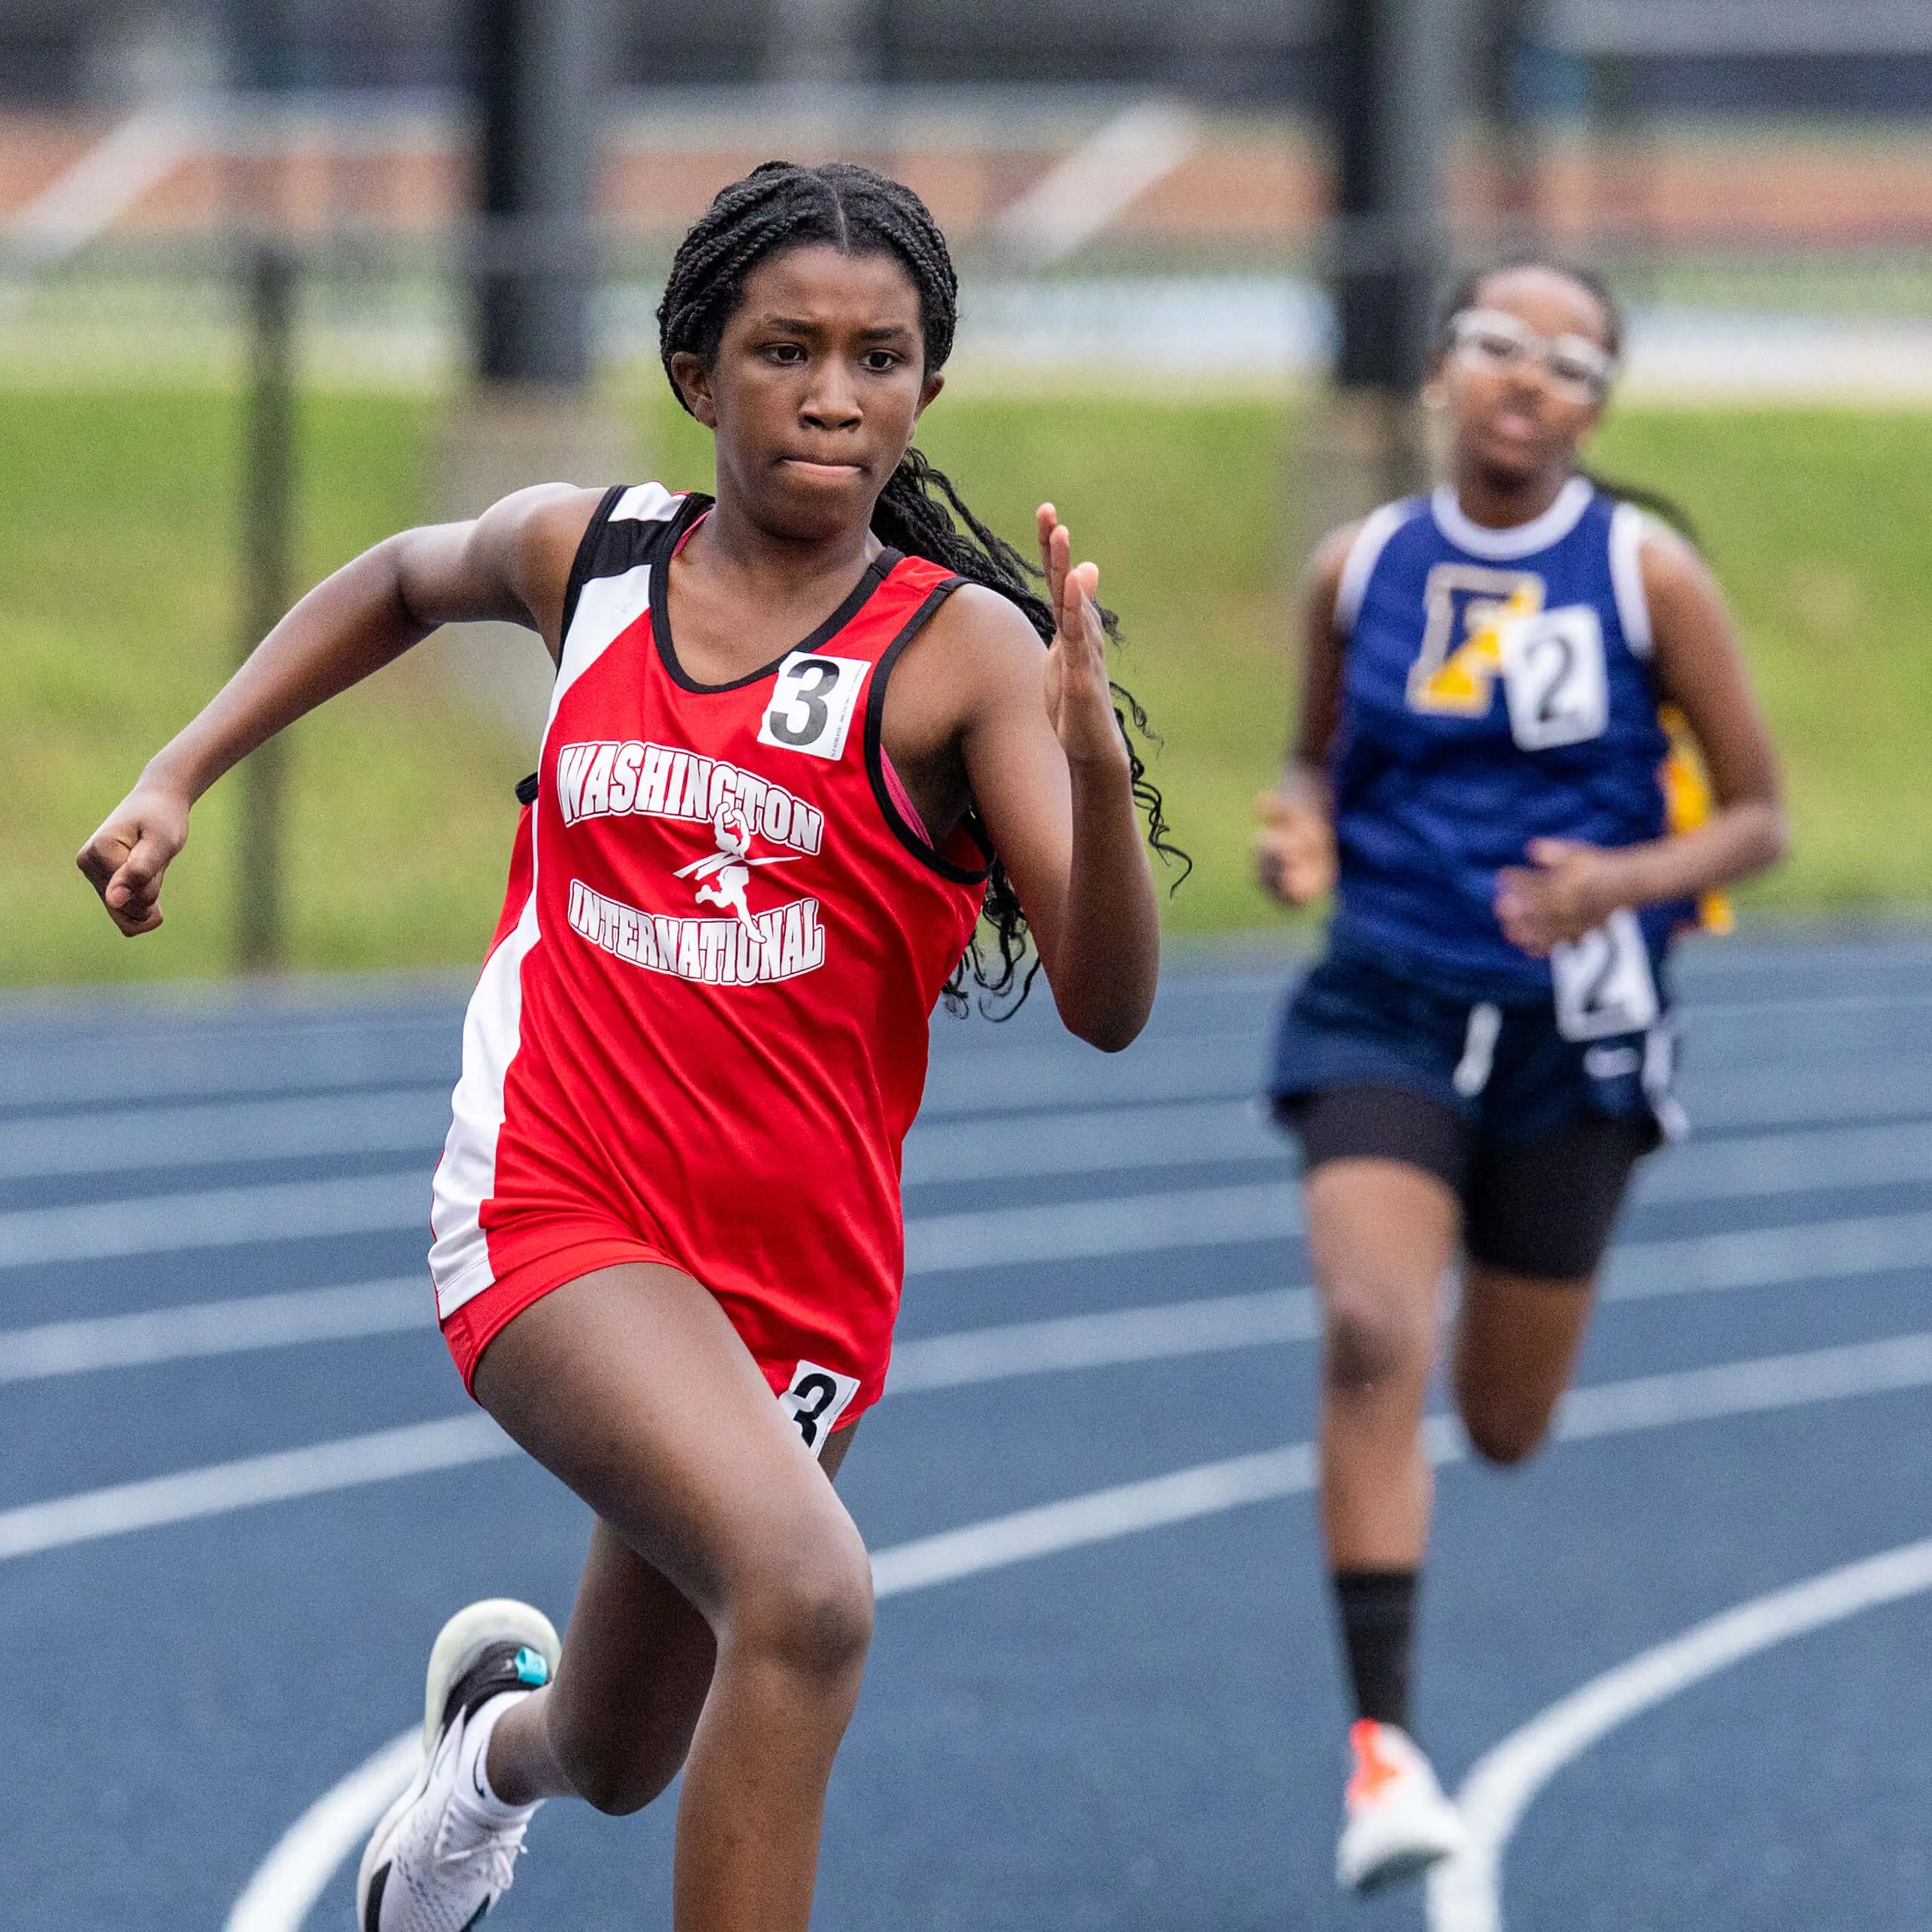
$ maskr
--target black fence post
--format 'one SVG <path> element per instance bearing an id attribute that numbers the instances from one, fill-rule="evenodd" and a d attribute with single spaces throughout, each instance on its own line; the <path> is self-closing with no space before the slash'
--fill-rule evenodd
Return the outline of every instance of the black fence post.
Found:
<path id="1" fill-rule="evenodd" d="M 1444 154 L 1465 90 L 1465 0 L 1351 0 L 1336 11 L 1329 54 L 1329 118 L 1338 191 L 1328 269 L 1338 327 L 1333 383 L 1303 463 L 1301 544 L 1326 528 L 1360 517 L 1380 502 L 1416 491 L 1427 479 L 1428 454 L 1418 395 L 1428 361 L 1435 288 L 1450 257 L 1441 208 Z"/>
<path id="2" fill-rule="evenodd" d="M 271 242 L 249 244 L 245 266 L 248 339 L 248 375 L 243 445 L 242 512 L 242 656 L 246 657 L 281 618 L 288 605 L 293 580 L 294 394 L 293 337 L 298 269 L 289 251 Z M 279 737 L 257 748 L 242 764 L 237 860 L 237 962 L 245 973 L 278 971 L 286 962 L 286 918 L 282 841 L 286 746 Z"/>
<path id="3" fill-rule="evenodd" d="M 484 220 L 475 278 L 478 374 L 485 383 L 531 383 L 580 389 L 591 371 L 590 306 L 596 270 L 590 218 L 601 10 L 590 0 L 469 0 L 470 52 L 481 125 L 481 212 Z"/>

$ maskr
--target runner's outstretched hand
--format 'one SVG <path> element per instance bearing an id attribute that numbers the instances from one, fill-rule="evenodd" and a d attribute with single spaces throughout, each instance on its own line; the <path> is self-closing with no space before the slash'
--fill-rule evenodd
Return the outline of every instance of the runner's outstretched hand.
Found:
<path id="1" fill-rule="evenodd" d="M 1089 561 L 1072 566 L 1069 534 L 1051 503 L 1041 505 L 1036 515 L 1041 558 L 1057 631 L 1046 666 L 1044 694 L 1048 717 L 1070 764 L 1128 764 L 1128 749 L 1115 715 L 1106 660 L 1106 636 L 1097 604 L 1099 568 Z"/>
<path id="2" fill-rule="evenodd" d="M 164 922 L 158 900 L 167 866 L 186 844 L 188 835 L 189 801 L 173 789 L 143 780 L 134 788 L 85 844 L 76 857 L 78 867 L 99 893 L 108 914 L 124 936 L 134 937 L 155 930 Z"/>

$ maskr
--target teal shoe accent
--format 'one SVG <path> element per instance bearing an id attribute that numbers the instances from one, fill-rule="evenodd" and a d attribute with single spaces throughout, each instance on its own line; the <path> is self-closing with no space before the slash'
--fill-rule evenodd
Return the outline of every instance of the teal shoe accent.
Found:
<path id="1" fill-rule="evenodd" d="M 549 1672 L 547 1661 L 540 1653 L 525 1646 L 518 1650 L 513 1660 L 517 1677 L 521 1683 L 532 1687 L 539 1687 L 548 1682 Z"/>

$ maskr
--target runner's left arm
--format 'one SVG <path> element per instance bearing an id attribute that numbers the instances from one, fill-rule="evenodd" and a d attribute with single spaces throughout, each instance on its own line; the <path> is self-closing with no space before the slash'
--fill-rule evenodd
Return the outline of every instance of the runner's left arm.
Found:
<path id="1" fill-rule="evenodd" d="M 1158 980 L 1159 937 L 1156 897 L 1132 789 L 1130 761 L 1109 691 L 1104 632 L 1095 603 L 1099 573 L 1092 564 L 1071 565 L 1068 533 L 1048 505 L 1040 511 L 1040 534 L 1058 633 L 1044 657 L 1032 629 L 1012 604 L 990 595 L 961 593 L 954 601 L 973 629 L 972 649 L 957 655 L 968 679 L 961 744 L 968 786 L 1018 894 L 1063 1020 L 1076 1035 L 1107 1051 L 1124 1049 L 1145 1026 Z"/>
<path id="2" fill-rule="evenodd" d="M 1505 869 L 1500 875 L 1495 910 L 1511 941 L 1540 957 L 1555 943 L 1577 940 L 1617 909 L 1690 897 L 1770 867 L 1784 855 L 1789 841 L 1776 749 L 1753 691 L 1721 595 L 1706 566 L 1688 543 L 1670 532 L 1654 529 L 1647 535 L 1640 558 L 1653 631 L 1654 662 L 1660 695 L 1681 709 L 1698 743 L 1711 781 L 1714 808 L 1703 825 L 1646 842 L 1614 850 L 1561 840 L 1533 840 L 1527 851 L 1530 866 Z"/>

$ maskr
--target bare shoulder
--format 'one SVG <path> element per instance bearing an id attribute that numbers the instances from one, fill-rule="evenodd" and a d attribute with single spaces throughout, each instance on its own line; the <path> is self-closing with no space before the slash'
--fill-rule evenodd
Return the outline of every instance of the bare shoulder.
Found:
<path id="1" fill-rule="evenodd" d="M 889 750 L 895 763 L 918 766 L 921 761 L 954 758 L 964 740 L 992 718 L 1040 712 L 1045 653 L 1041 641 L 1023 612 L 1005 596 L 983 586 L 967 583 L 948 595 L 909 645 L 892 676 L 884 718 Z"/>
<path id="2" fill-rule="evenodd" d="M 1314 546 L 1304 573 L 1302 589 L 1303 608 L 1313 634 L 1324 634 L 1334 623 L 1348 561 L 1365 526 L 1367 519 L 1359 519 L 1330 530 Z"/>
<path id="3" fill-rule="evenodd" d="M 563 608 L 570 574 L 581 543 L 605 492 L 561 483 L 550 483 L 519 490 L 494 503 L 472 526 L 467 546 L 475 568 L 502 583 L 525 620 L 540 632 L 554 657 L 559 649 Z"/>
<path id="4" fill-rule="evenodd" d="M 1012 598 L 983 584 L 964 583 L 949 595 L 934 614 L 929 628 L 968 648 L 998 651 L 1029 647 L 1037 654 L 1042 641 L 1026 614 Z"/>
<path id="5" fill-rule="evenodd" d="M 1331 529 L 1317 543 L 1312 551 L 1303 575 L 1303 595 L 1309 604 L 1332 612 L 1338 598 L 1348 560 L 1367 524 L 1364 518 Z"/>
<path id="6" fill-rule="evenodd" d="M 561 483 L 548 483 L 520 489 L 497 501 L 475 521 L 474 541 L 526 568 L 553 565 L 561 554 L 566 575 L 605 491 Z"/>
<path id="7" fill-rule="evenodd" d="M 921 657 L 931 671 L 943 672 L 963 691 L 1005 684 L 1019 678 L 1037 685 L 1043 656 L 1044 644 L 1028 617 L 1011 598 L 985 586 L 968 583 L 954 591 L 935 611 L 907 658 Z"/>
<path id="8" fill-rule="evenodd" d="M 1349 557 L 1366 526 L 1367 518 L 1361 518 L 1331 528 L 1317 542 L 1310 555 L 1306 574 L 1310 585 L 1325 585 L 1332 591 L 1337 589 Z"/>
<path id="9" fill-rule="evenodd" d="M 1695 546 L 1681 534 L 1654 518 L 1646 516 L 1638 555 L 1646 592 L 1655 594 L 1709 588 L 1715 582 L 1708 565 Z"/>

